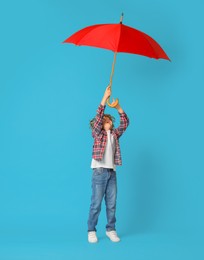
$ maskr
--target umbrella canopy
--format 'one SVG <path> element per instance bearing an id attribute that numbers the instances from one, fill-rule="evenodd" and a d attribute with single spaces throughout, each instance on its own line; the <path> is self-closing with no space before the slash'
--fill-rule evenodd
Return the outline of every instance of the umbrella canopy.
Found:
<path id="1" fill-rule="evenodd" d="M 79 46 L 83 45 L 107 49 L 114 52 L 114 58 L 110 80 L 110 87 L 112 84 L 112 80 L 116 58 L 116 54 L 119 52 L 136 54 L 146 56 L 150 58 L 171 60 L 169 58 L 160 45 L 151 37 L 143 32 L 128 26 L 127 26 L 122 23 L 123 17 L 123 13 L 120 20 L 120 23 L 116 24 L 98 24 L 86 27 L 78 31 L 62 42 L 65 43 L 72 43 Z M 115 107 L 118 103 L 118 98 L 111 105 L 108 98 L 108 106 Z"/>
<path id="2" fill-rule="evenodd" d="M 160 59 L 160 58 L 170 60 L 168 56 L 157 42 L 152 38 L 146 34 L 138 30 L 120 23 L 118 24 L 101 24 L 89 26 L 82 29 L 75 33 L 64 41 L 64 43 L 72 43 L 76 45 L 81 45 L 90 46 L 107 49 L 116 52 L 120 52 L 136 54 L 146 56 L 151 58 Z"/>

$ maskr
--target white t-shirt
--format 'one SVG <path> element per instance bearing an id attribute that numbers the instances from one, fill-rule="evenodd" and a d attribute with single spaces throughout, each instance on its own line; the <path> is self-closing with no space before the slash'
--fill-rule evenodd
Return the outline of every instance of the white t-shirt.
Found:
<path id="1" fill-rule="evenodd" d="M 103 167 L 104 168 L 112 168 L 115 172 L 116 168 L 116 165 L 114 163 L 115 145 L 115 140 L 113 136 L 112 134 L 111 136 L 110 130 L 107 130 L 107 141 L 104 153 L 103 159 L 100 161 L 98 161 L 93 158 L 92 159 L 91 164 L 91 168 Z"/>

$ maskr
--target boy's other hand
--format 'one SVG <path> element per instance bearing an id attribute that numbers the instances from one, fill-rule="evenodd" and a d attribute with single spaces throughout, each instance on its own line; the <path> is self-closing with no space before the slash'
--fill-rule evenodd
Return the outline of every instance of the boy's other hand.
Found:
<path id="1" fill-rule="evenodd" d="M 124 112 L 119 103 L 118 101 L 118 104 L 113 108 L 116 108 L 117 109 L 119 113 L 123 113 Z"/>

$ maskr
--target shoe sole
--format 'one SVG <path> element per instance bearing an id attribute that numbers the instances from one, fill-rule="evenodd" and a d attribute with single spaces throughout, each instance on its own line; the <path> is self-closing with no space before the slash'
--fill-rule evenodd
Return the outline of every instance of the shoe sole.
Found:
<path id="1" fill-rule="evenodd" d="M 112 242 L 117 243 L 115 242 L 120 242 L 120 239 L 116 241 L 112 240 L 107 233 L 106 235 Z"/>
<path id="2" fill-rule="evenodd" d="M 98 238 L 96 241 L 90 241 L 88 238 L 88 242 L 91 243 L 97 243 L 98 242 Z"/>
<path id="3" fill-rule="evenodd" d="M 97 243 L 99 242 L 97 241 L 87 241 L 92 244 Z"/>

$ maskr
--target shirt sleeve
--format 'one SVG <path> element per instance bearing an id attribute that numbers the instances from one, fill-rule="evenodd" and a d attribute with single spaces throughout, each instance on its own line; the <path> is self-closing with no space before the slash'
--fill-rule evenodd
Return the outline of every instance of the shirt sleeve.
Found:
<path id="1" fill-rule="evenodd" d="M 125 131 L 127 128 L 129 124 L 129 119 L 126 113 L 124 112 L 120 113 L 119 112 L 120 118 L 120 123 L 119 127 L 115 129 L 116 136 L 118 137 L 118 138 L 122 136 L 122 135 Z"/>
<path id="2" fill-rule="evenodd" d="M 98 107 L 95 118 L 94 123 L 92 130 L 92 135 L 94 138 L 100 134 L 102 129 L 103 124 L 102 120 L 103 118 L 104 112 L 106 105 L 103 106 L 101 103 Z"/>

